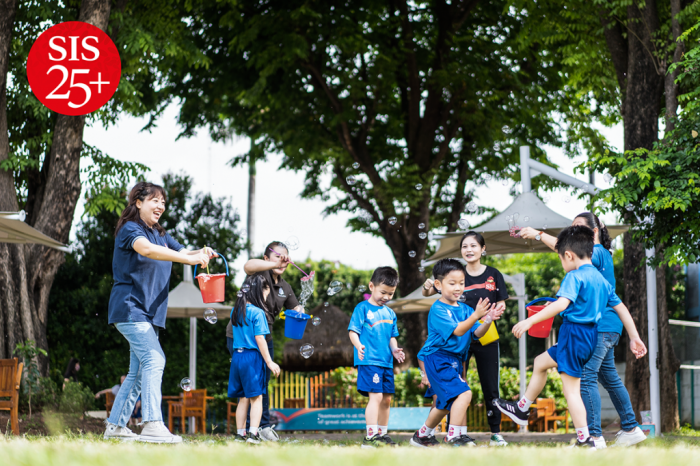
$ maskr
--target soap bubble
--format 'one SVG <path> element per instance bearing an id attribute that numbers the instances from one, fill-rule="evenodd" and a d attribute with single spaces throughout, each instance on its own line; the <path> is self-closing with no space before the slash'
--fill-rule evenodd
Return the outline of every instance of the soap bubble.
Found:
<path id="1" fill-rule="evenodd" d="M 344 286 L 342 282 L 336 280 L 331 282 L 328 289 L 327 288 L 327 293 L 330 297 L 336 294 L 342 290 Z"/>
<path id="2" fill-rule="evenodd" d="M 238 291 L 237 293 L 237 297 L 241 297 L 243 296 L 243 292 L 242 291 Z"/>
<path id="3" fill-rule="evenodd" d="M 245 293 L 247 293 L 250 289 L 250 285 L 246 283 L 241 286 L 241 291 Z"/>
<path id="4" fill-rule="evenodd" d="M 321 322 L 321 321 L 320 317 L 313 317 L 312 319 L 312 323 L 314 326 L 318 326 Z"/>
<path id="5" fill-rule="evenodd" d="M 490 181 L 492 177 L 489 173 L 484 173 L 482 176 L 482 178 L 486 181 Z"/>
<path id="6" fill-rule="evenodd" d="M 420 272 L 424 272 L 425 270 L 425 268 L 421 266 L 421 267 L 418 268 L 419 273 Z"/>
<path id="7" fill-rule="evenodd" d="M 418 235 L 420 239 L 426 239 L 427 237 L 427 233 L 423 232 L 420 232 L 422 233 L 418 233 L 420 234 Z"/>
<path id="8" fill-rule="evenodd" d="M 207 308 L 203 313 L 204 319 L 205 320 L 211 324 L 215 324 L 218 320 L 218 316 L 216 311 L 215 310 L 211 308 Z"/>
<path id="9" fill-rule="evenodd" d="M 420 184 L 416 184 L 415 187 L 415 189 L 419 191 L 422 189 L 423 185 L 419 183 Z"/>
<path id="10" fill-rule="evenodd" d="M 530 218 L 527 216 L 526 215 L 523 219 L 524 222 L 529 222 Z"/>
<path id="11" fill-rule="evenodd" d="M 358 169 L 360 166 L 361 165 L 357 162 L 356 162 L 352 164 L 352 166 L 354 169 Z"/>
<path id="12" fill-rule="evenodd" d="M 512 215 L 513 222 L 514 220 L 516 223 L 519 217 L 519 213 L 517 212 Z"/>
<path id="13" fill-rule="evenodd" d="M 547 229 L 548 227 L 547 223 L 546 225 L 545 223 L 543 226 L 543 229 Z"/>
<path id="14" fill-rule="evenodd" d="M 299 239 L 295 236 L 290 236 L 284 243 L 289 250 L 297 250 L 299 246 Z"/>
<path id="15" fill-rule="evenodd" d="M 416 252 L 412 250 L 408 252 L 409 257 L 414 258 L 416 256 Z"/>
<path id="16" fill-rule="evenodd" d="M 587 191 L 589 189 L 589 185 L 587 184 L 583 184 L 585 185 L 582 185 L 581 189 L 584 191 Z"/>
<path id="17" fill-rule="evenodd" d="M 346 179 L 347 183 L 352 186 L 352 185 L 356 184 L 357 180 L 355 176 L 354 175 L 350 175 L 346 177 Z"/>
<path id="18" fill-rule="evenodd" d="M 463 218 L 462 218 L 458 220 L 458 227 L 463 230 L 467 230 L 468 229 L 470 225 L 468 220 Z"/>
<path id="19" fill-rule="evenodd" d="M 548 195 L 544 195 L 546 196 L 542 196 L 544 197 L 542 198 L 545 203 L 547 203 L 550 201 L 551 197 Z"/>
<path id="20" fill-rule="evenodd" d="M 503 186 L 507 186 L 508 182 L 508 180 L 504 180 L 506 179 L 502 180 L 502 184 Z"/>
<path id="21" fill-rule="evenodd" d="M 563 200 L 565 203 L 569 203 L 571 200 L 570 196 L 565 196 L 564 195 Z"/>
<path id="22" fill-rule="evenodd" d="M 364 285 L 360 285 L 357 287 L 357 291 L 361 293 L 365 291 L 366 291 L 366 287 Z"/>
<path id="23" fill-rule="evenodd" d="M 306 359 L 307 359 L 314 353 L 314 349 L 313 345 L 309 344 L 305 344 L 300 347 L 300 354 Z"/>
<path id="24" fill-rule="evenodd" d="M 418 226 L 419 229 L 424 229 L 425 227 L 425 223 L 420 223 Z"/>
<path id="25" fill-rule="evenodd" d="M 328 302 L 324 302 L 324 307 L 328 307 L 329 305 L 329 303 Z"/>
<path id="26" fill-rule="evenodd" d="M 613 176 L 611 174 L 607 173 L 604 176 L 605 181 L 608 183 L 609 183 L 613 180 Z"/>
<path id="27" fill-rule="evenodd" d="M 192 388 L 192 383 L 190 379 L 191 378 L 185 377 L 180 382 L 180 386 L 182 390 L 186 391 L 190 391 Z"/>
<path id="28" fill-rule="evenodd" d="M 626 210 L 628 211 L 632 211 L 634 210 L 634 206 L 631 204 L 627 204 L 625 207 Z"/>
<path id="29" fill-rule="evenodd" d="M 474 212 L 476 211 L 478 207 L 476 203 L 474 201 L 470 201 L 467 205 L 467 210 L 470 212 Z"/>
<path id="30" fill-rule="evenodd" d="M 395 225 L 397 221 L 397 218 L 393 216 L 388 218 L 388 223 L 391 225 Z"/>

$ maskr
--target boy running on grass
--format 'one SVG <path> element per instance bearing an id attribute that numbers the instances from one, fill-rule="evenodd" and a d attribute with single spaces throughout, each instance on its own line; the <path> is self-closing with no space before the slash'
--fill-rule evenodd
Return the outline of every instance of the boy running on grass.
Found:
<path id="1" fill-rule="evenodd" d="M 388 435 L 388 424 L 391 400 L 391 395 L 395 393 L 392 355 L 401 364 L 405 357 L 402 349 L 398 347 L 396 338 L 399 334 L 397 328 L 397 317 L 393 310 L 385 305 L 393 296 L 399 280 L 397 271 L 390 267 L 380 267 L 375 270 L 369 284 L 371 295 L 369 299 L 358 304 L 353 312 L 348 329 L 350 339 L 354 347 L 354 364 L 358 369 L 357 390 L 364 396 L 369 396 L 365 414 L 366 422 L 366 436 L 362 443 L 362 448 L 373 448 L 379 446 L 397 446 Z"/>
<path id="2" fill-rule="evenodd" d="M 435 286 L 443 296 L 431 306 L 428 318 L 428 337 L 418 356 L 422 360 L 427 382 L 437 396 L 435 408 L 431 410 L 425 423 L 409 442 L 414 447 L 432 447 L 439 444 L 433 434 L 436 427 L 449 411 L 450 423 L 445 443 L 451 446 L 475 446 L 475 442 L 467 435 L 466 412 L 472 397 L 471 389 L 462 376 L 463 362 L 467 353 L 471 340 L 481 338 L 488 330 L 493 319 L 498 319 L 503 311 L 495 309 L 496 303 L 490 306 L 488 298 L 479 301 L 475 309 L 459 301 L 464 289 L 466 270 L 459 261 L 452 259 L 444 259 L 435 264 L 433 272 Z M 483 324 L 477 322 L 488 315 Z"/>
<path id="3" fill-rule="evenodd" d="M 499 399 L 493 401 L 497 408 L 518 424 L 524 426 L 528 424 L 529 408 L 546 384 L 548 369 L 556 367 L 561 376 L 565 396 L 577 434 L 576 446 L 595 449 L 595 444 L 589 433 L 585 408 L 580 393 L 580 380 L 583 368 L 592 355 L 597 343 L 596 324 L 609 304 L 617 313 L 629 335 L 631 349 L 638 359 L 645 355 L 646 348 L 640 338 L 629 311 L 616 294 L 614 289 L 595 268 L 591 261 L 594 245 L 594 232 L 586 226 L 572 226 L 562 230 L 558 236 L 556 246 L 562 265 L 567 273 L 557 294 L 558 300 L 531 317 L 517 324 L 513 329 L 513 333 L 518 339 L 535 324 L 561 313 L 564 321 L 559 331 L 559 342 L 535 359 L 533 373 L 524 397 L 518 403 Z"/>

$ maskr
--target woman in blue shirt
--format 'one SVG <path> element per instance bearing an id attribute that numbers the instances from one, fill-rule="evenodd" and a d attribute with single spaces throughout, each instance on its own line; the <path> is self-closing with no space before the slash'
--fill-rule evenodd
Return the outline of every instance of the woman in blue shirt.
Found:
<path id="1" fill-rule="evenodd" d="M 581 378 L 581 396 L 586 407 L 588 428 L 597 448 L 606 448 L 605 441 L 602 435 L 601 418 L 601 400 L 598 388 L 598 381 L 607 390 L 621 420 L 621 429 L 617 434 L 615 446 L 630 446 L 647 439 L 636 420 L 628 392 L 618 374 L 614 362 L 614 349 L 617 345 L 623 328 L 623 324 L 615 311 L 608 305 L 597 325 L 598 334 L 596 347 L 588 363 L 584 366 Z M 607 230 L 597 216 L 590 212 L 583 212 L 576 217 L 572 223 L 573 226 L 586 226 L 594 231 L 594 248 L 591 260 L 592 264 L 614 288 L 616 283 L 611 251 L 611 239 Z M 520 236 L 526 239 L 539 239 L 554 251 L 557 238 L 527 226 L 520 231 Z"/>
<path id="2" fill-rule="evenodd" d="M 150 183 L 139 181 L 130 192 L 128 205 L 122 213 L 117 225 L 113 262 L 113 276 L 114 282 L 109 303 L 109 320 L 126 339 L 130 347 L 130 365 L 128 374 L 115 400 L 104 437 L 158 443 L 177 443 L 182 441 L 181 437 L 172 435 L 162 422 L 161 399 L 161 385 L 165 362 L 165 357 L 158 340 L 158 330 L 165 327 L 169 286 L 172 262 L 206 266 L 213 253 L 210 249 L 204 250 L 188 251 L 167 233 L 158 223 L 165 209 L 166 195 L 163 187 Z M 133 433 L 126 426 L 140 394 L 143 419 L 145 424 L 140 436 Z"/>

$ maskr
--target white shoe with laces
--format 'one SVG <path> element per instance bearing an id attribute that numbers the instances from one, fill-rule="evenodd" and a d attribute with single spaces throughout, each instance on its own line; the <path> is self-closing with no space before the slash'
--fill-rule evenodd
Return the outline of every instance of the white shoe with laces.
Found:
<path id="1" fill-rule="evenodd" d="M 627 447 L 635 445 L 647 439 L 646 435 L 643 432 L 640 427 L 636 427 L 636 428 L 629 432 L 625 432 L 624 430 L 620 430 L 616 435 L 616 442 L 611 446 L 616 447 Z"/>
<path id="2" fill-rule="evenodd" d="M 278 442 L 280 438 L 276 432 L 271 426 L 268 426 L 261 429 L 260 428 L 259 434 L 262 441 Z"/>
<path id="3" fill-rule="evenodd" d="M 606 442 L 604 438 L 601 435 L 601 437 L 596 439 L 596 438 L 591 437 L 595 444 L 596 449 L 603 449 L 607 448 Z"/>
<path id="4" fill-rule="evenodd" d="M 492 435 L 490 439 L 489 446 L 506 446 L 509 444 L 508 443 L 500 433 L 496 433 Z"/>
<path id="5" fill-rule="evenodd" d="M 104 435 L 104 439 L 116 439 L 126 441 L 138 440 L 140 436 L 134 433 L 127 427 L 121 427 L 114 424 L 108 424 Z"/>
<path id="6" fill-rule="evenodd" d="M 151 421 L 149 422 L 145 422 L 144 427 L 141 433 L 139 440 L 143 442 L 154 443 L 182 443 L 182 437 L 171 433 L 162 421 Z"/>

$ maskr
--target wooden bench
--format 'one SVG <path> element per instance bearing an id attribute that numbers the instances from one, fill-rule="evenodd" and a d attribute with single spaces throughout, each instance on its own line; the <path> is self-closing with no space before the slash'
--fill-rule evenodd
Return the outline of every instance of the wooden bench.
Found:
<path id="1" fill-rule="evenodd" d="M 569 418 L 568 409 L 561 410 L 557 411 L 555 399 L 543 398 L 538 398 L 536 402 L 537 406 L 537 417 L 532 423 L 534 426 L 539 427 L 541 432 L 547 432 L 549 428 L 549 424 L 552 423 L 553 430 L 556 431 L 558 421 L 563 421 L 565 424 L 565 432 L 568 433 L 569 425 Z M 563 416 L 559 413 L 563 411 Z"/>
<path id="2" fill-rule="evenodd" d="M 0 398 L 10 398 L 10 400 L 0 400 L 0 410 L 10 410 L 12 431 L 17 437 L 20 433 L 18 412 L 19 398 L 19 391 L 23 368 L 23 363 L 18 363 L 18 358 L 0 360 Z"/>

